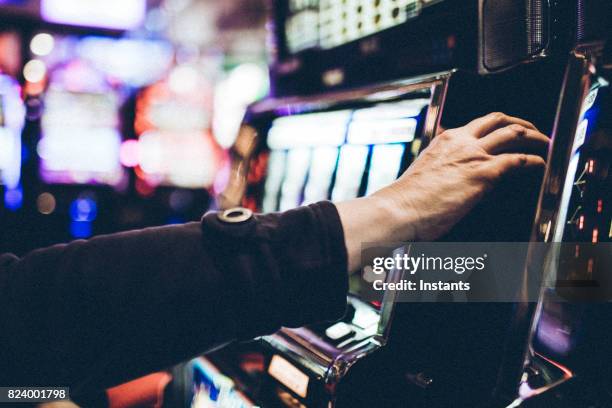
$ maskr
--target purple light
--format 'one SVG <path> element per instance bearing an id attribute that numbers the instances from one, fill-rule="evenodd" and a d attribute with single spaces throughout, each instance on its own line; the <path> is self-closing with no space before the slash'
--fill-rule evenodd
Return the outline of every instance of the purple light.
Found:
<path id="1" fill-rule="evenodd" d="M 41 0 L 41 14 L 44 20 L 55 23 L 80 26 L 127 30 L 136 28 L 142 24 L 146 11 L 146 0 L 108 0 L 104 1 L 94 0 Z"/>

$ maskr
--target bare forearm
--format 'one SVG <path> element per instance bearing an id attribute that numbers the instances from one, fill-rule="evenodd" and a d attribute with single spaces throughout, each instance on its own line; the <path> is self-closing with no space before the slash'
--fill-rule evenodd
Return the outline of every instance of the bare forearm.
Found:
<path id="1" fill-rule="evenodd" d="M 414 227 L 416 220 L 415 214 L 400 205 L 382 194 L 377 194 L 372 196 L 343 202 L 336 205 L 344 230 L 344 235 L 347 251 L 349 272 L 359 268 L 362 262 L 361 255 L 363 243 L 410 241 L 415 237 Z"/>

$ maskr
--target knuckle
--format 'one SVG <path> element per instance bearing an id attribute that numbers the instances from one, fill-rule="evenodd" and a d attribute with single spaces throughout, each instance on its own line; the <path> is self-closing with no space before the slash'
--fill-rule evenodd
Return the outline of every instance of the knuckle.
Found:
<path id="1" fill-rule="evenodd" d="M 500 179 L 503 175 L 504 172 L 502 167 L 500 166 L 494 166 L 490 169 L 489 174 L 490 172 L 489 177 L 491 181 L 494 181 Z"/>
<path id="2" fill-rule="evenodd" d="M 526 132 L 526 128 L 521 125 L 517 124 L 513 124 L 509 126 L 510 129 L 517 134 L 523 134 Z"/>
<path id="3" fill-rule="evenodd" d="M 504 113 L 497 111 L 498 112 L 493 112 L 489 114 L 490 118 L 498 122 L 503 120 L 507 117 L 506 116 Z"/>
<path id="4" fill-rule="evenodd" d="M 522 167 L 526 165 L 528 160 L 528 158 L 526 154 L 518 154 L 515 159 L 515 161 L 514 163 L 516 167 Z"/>
<path id="5" fill-rule="evenodd" d="M 453 132 L 449 131 L 444 131 L 444 132 L 437 136 L 436 139 L 443 141 L 448 141 L 452 139 L 453 137 Z"/>
<path id="6" fill-rule="evenodd" d="M 515 124 L 509 126 L 509 130 L 511 134 L 512 137 L 516 139 L 523 139 L 526 134 L 526 130 L 523 126 Z"/>

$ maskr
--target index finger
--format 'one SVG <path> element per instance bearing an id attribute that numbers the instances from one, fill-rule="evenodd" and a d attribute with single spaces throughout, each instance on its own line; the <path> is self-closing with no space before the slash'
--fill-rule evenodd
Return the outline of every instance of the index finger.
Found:
<path id="1" fill-rule="evenodd" d="M 491 132 L 500 128 L 513 124 L 517 124 L 536 131 L 539 131 L 531 122 L 515 117 L 510 116 L 500 112 L 494 112 L 469 122 L 465 127 L 478 138 L 481 138 L 487 135 Z"/>

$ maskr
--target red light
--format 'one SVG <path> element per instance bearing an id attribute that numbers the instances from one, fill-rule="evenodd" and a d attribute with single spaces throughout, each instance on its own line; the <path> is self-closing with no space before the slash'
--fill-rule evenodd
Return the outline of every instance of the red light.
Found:
<path id="1" fill-rule="evenodd" d="M 584 215 L 582 215 L 579 217 L 579 221 L 578 226 L 579 230 L 582 230 L 584 227 L 584 219 L 585 219 Z"/>
<path id="2" fill-rule="evenodd" d="M 592 275 L 593 271 L 594 261 L 594 259 L 590 258 L 588 261 L 587 272 L 588 270 L 589 275 Z"/>
<path id="3" fill-rule="evenodd" d="M 592 239 L 592 243 L 597 243 L 598 241 L 598 230 L 596 227 L 593 231 Z"/>
<path id="4" fill-rule="evenodd" d="M 594 172 L 594 160 L 589 160 L 587 164 L 588 173 L 591 174 Z"/>
<path id="5" fill-rule="evenodd" d="M 597 202 L 597 213 L 602 213 L 603 209 L 603 200 L 601 199 L 600 198 Z"/>
<path id="6" fill-rule="evenodd" d="M 144 197 L 148 197 L 152 196 L 155 191 L 155 187 L 154 187 L 150 185 L 144 180 L 140 178 L 137 178 L 135 184 L 135 188 L 138 193 L 142 196 Z"/>

